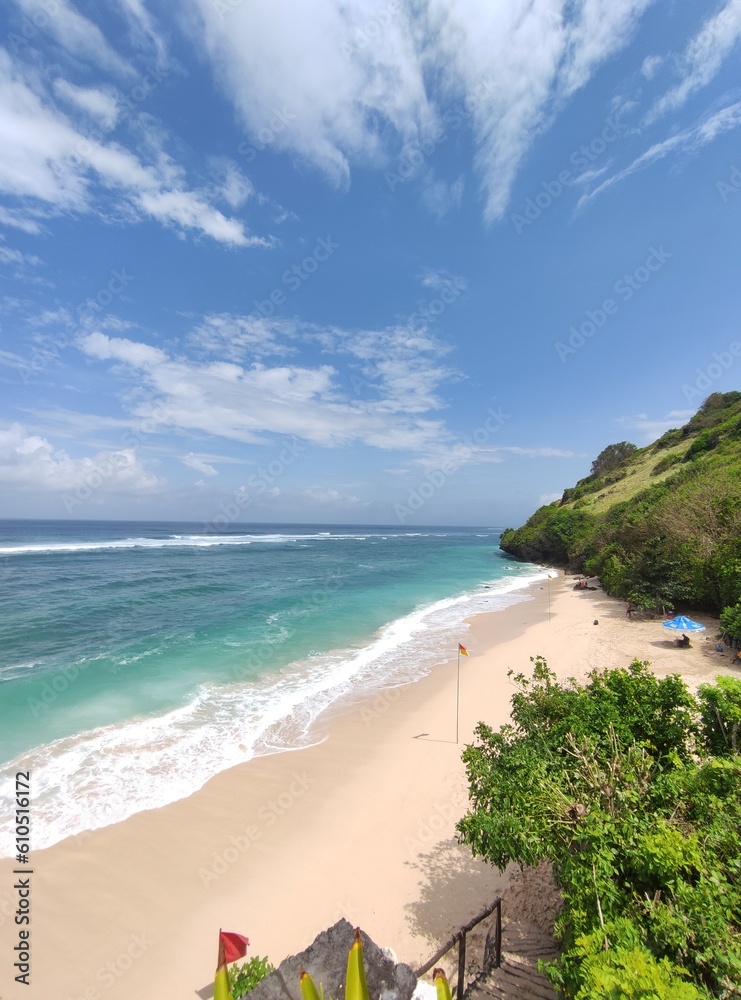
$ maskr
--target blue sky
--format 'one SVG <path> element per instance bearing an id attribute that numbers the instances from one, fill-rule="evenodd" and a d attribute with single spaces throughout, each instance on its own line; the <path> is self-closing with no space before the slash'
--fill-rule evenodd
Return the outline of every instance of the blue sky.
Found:
<path id="1" fill-rule="evenodd" d="M 0 58 L 0 516 L 193 520 L 223 528 L 235 521 L 516 525 L 583 475 L 604 445 L 625 438 L 641 445 L 688 418 L 708 392 L 741 387 L 738 269 L 741 213 L 741 0 L 457 0 L 311 0 L 184 0 L 179 5 L 152 0 L 11 0 L 3 6 Z"/>

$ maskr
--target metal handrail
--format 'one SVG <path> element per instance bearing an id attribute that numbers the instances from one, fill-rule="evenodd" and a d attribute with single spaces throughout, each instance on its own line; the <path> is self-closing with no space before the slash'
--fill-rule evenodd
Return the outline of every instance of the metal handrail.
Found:
<path id="1" fill-rule="evenodd" d="M 418 979 L 427 972 L 457 943 L 459 944 L 457 985 L 457 1000 L 461 1000 L 465 989 L 465 970 L 466 934 L 495 910 L 497 914 L 495 941 L 495 959 L 490 968 L 498 968 L 501 963 L 501 935 L 502 931 L 501 898 L 498 898 L 480 914 L 458 930 L 446 944 L 442 946 L 428 962 L 414 972 Z"/>

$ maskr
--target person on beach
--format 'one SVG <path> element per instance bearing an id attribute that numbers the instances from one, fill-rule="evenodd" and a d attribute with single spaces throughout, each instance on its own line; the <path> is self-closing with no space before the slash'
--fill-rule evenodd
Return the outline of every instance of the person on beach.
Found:
<path id="1" fill-rule="evenodd" d="M 633 611 L 632 604 L 629 600 L 626 604 L 626 617 L 628 617 L 630 621 L 631 620 L 631 616 Z"/>

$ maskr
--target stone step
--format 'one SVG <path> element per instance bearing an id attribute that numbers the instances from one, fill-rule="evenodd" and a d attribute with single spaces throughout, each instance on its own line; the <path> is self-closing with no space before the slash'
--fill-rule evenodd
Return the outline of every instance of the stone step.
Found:
<path id="1" fill-rule="evenodd" d="M 493 970 L 485 976 L 471 984 L 464 995 L 465 1000 L 490 1000 L 495 997 L 499 1000 L 558 1000 L 557 994 L 544 976 L 537 971 L 537 966 L 521 962 L 505 956 L 499 969 Z"/>

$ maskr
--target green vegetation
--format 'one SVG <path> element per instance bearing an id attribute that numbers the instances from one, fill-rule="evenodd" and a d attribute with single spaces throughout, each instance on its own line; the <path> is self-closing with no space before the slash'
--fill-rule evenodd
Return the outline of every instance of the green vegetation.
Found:
<path id="1" fill-rule="evenodd" d="M 734 606 L 725 608 L 721 613 L 720 620 L 721 630 L 733 640 L 741 641 L 741 599 Z"/>
<path id="2" fill-rule="evenodd" d="M 274 971 L 274 967 L 266 957 L 255 956 L 240 966 L 234 965 L 228 969 L 230 987 L 234 1000 L 244 997 L 251 991 L 265 978 Z"/>
<path id="3" fill-rule="evenodd" d="M 480 722 L 475 743 L 463 752 L 470 786 L 470 810 L 458 825 L 459 836 L 475 853 L 501 868 L 513 861 L 525 866 L 551 860 L 565 904 L 556 924 L 565 953 L 545 970 L 555 987 L 576 1000 L 696 1000 L 741 998 L 741 759 L 736 753 L 741 722 L 741 681 L 721 677 L 717 685 L 703 685 L 696 700 L 678 676 L 657 680 L 646 663 L 634 662 L 630 668 L 591 673 L 588 685 L 559 684 L 543 659 L 536 658 L 532 678 L 514 677 L 519 689 L 513 697 L 512 723 L 496 731 Z"/>
<path id="4" fill-rule="evenodd" d="M 591 474 L 563 493 L 561 500 L 538 509 L 523 527 L 502 533 L 501 548 L 511 554 L 530 561 L 547 562 L 599 576 L 607 592 L 633 601 L 638 607 L 671 607 L 681 603 L 717 613 L 741 601 L 741 391 L 709 396 L 692 419 L 682 428 L 670 430 L 651 446 L 639 450 L 625 441 L 607 447 L 593 463 Z"/>

